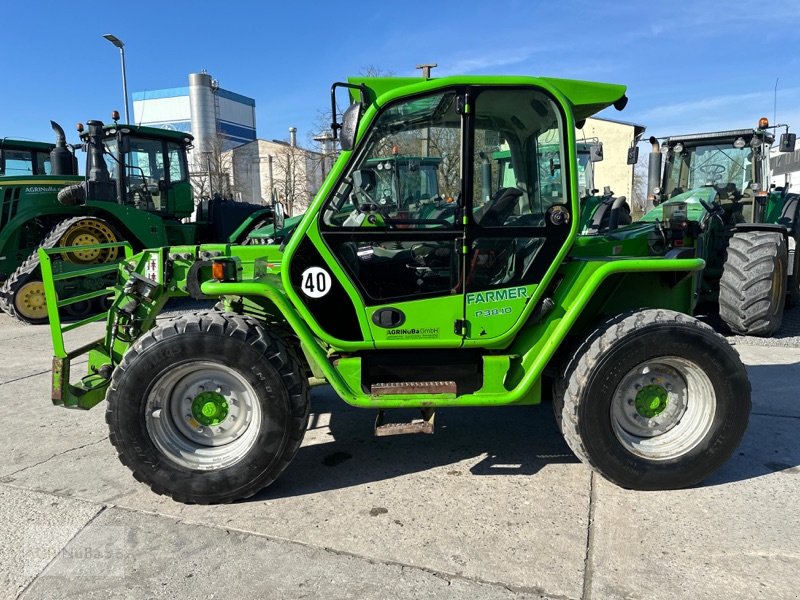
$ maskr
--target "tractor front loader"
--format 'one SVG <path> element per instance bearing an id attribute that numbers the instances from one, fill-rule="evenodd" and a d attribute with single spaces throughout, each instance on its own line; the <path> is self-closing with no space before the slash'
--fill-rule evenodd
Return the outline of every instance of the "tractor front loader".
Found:
<path id="1" fill-rule="evenodd" d="M 535 77 L 448 77 L 439 79 L 360 78 L 333 85 L 334 115 L 336 90 L 347 89 L 352 103 L 333 127 L 343 151 L 306 214 L 293 229 L 283 231 L 281 245 L 184 244 L 146 250 L 123 259 L 104 337 L 83 348 L 65 349 L 59 317 L 57 280 L 80 275 L 76 270 L 54 274 L 49 259 L 58 249 L 41 249 L 55 351 L 52 397 L 54 404 L 88 409 L 104 400 L 111 441 L 123 463 L 153 491 L 187 503 L 220 503 L 248 497 L 276 481 L 299 449 L 309 418 L 309 378 L 324 379 L 347 404 L 376 411 L 375 434 L 433 433 L 438 409 L 537 404 L 552 394 L 555 417 L 568 444 L 581 460 L 618 486 L 642 490 L 679 488 L 697 484 L 727 461 L 744 434 L 750 409 L 750 387 L 743 364 L 726 340 L 692 317 L 698 276 L 705 264 L 684 242 L 685 220 L 674 218 L 585 235 L 580 233 L 575 123 L 608 106 L 625 107 L 624 86 Z M 429 210 L 437 199 L 404 195 L 396 177 L 381 179 L 388 147 L 398 156 L 436 159 L 437 195 L 452 184 L 452 211 Z M 219 299 L 218 309 L 157 320 L 169 297 Z M 513 185 L 485 175 L 481 158 L 507 149 L 514 172 Z M 70 378 L 71 361 L 87 352 L 89 368 L 84 378 Z M 392 409 L 419 408 L 420 419 L 394 423 Z M 446 180 L 445 164 L 459 177 Z"/>

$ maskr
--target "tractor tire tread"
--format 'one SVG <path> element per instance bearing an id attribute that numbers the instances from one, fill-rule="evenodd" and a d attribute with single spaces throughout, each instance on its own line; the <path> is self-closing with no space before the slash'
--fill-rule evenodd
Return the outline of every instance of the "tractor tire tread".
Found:
<path id="1" fill-rule="evenodd" d="M 752 231 L 735 233 L 730 240 L 722 276 L 720 280 L 719 303 L 720 317 L 735 334 L 768 337 L 775 333 L 781 325 L 786 298 L 785 287 L 784 293 L 772 295 L 772 284 L 774 271 L 778 263 L 782 263 L 784 273 L 788 272 L 788 255 L 785 241 L 780 233 Z M 781 285 L 786 285 L 786 277 Z M 777 298 L 777 304 L 772 300 Z"/>
<path id="2" fill-rule="evenodd" d="M 65 219 L 54 226 L 37 247 L 26 259 L 9 277 L 0 288 L 0 307 L 5 312 L 16 319 L 28 324 L 43 322 L 47 322 L 47 319 L 34 321 L 27 320 L 19 314 L 14 305 L 14 298 L 21 287 L 37 274 L 40 262 L 38 252 L 39 248 L 54 248 L 66 232 L 77 222 L 89 218 L 105 222 L 100 218 L 88 215 L 81 215 Z"/>
<path id="3" fill-rule="evenodd" d="M 281 457 L 280 463 L 267 480 L 262 479 L 233 497 L 223 498 L 212 503 L 228 503 L 238 500 L 249 498 L 272 483 L 286 468 L 299 449 L 308 425 L 309 413 L 309 387 L 307 379 L 301 376 L 302 368 L 294 353 L 290 352 L 279 337 L 269 333 L 255 318 L 212 310 L 182 315 L 161 324 L 139 338 L 129 349 L 113 372 L 110 386 L 107 393 L 106 422 L 111 425 L 115 404 L 119 399 L 119 383 L 124 373 L 140 353 L 162 340 L 189 332 L 206 332 L 239 339 L 263 354 L 278 373 L 286 386 L 289 397 L 292 420 L 288 444 Z M 141 466 L 129 460 L 123 446 L 111 427 L 109 437 L 117 452 L 119 460 L 130 469 L 137 480 L 149 486 L 155 493 L 168 496 L 178 502 L 196 504 L 209 504 L 213 501 L 187 493 L 171 491 L 154 485 L 141 471 Z"/>
<path id="4" fill-rule="evenodd" d="M 554 387 L 554 396 L 553 407 L 557 423 L 568 446 L 583 463 L 607 477 L 600 465 L 592 457 L 584 445 L 579 430 L 579 408 L 581 400 L 581 393 L 588 385 L 590 376 L 611 346 L 632 332 L 652 325 L 669 324 L 678 324 L 694 328 L 721 341 L 720 350 L 744 372 L 744 367 L 739 356 L 722 335 L 714 331 L 710 326 L 684 314 L 664 309 L 645 309 L 626 312 L 609 319 L 599 326 L 577 349 L 567 362 Z"/>

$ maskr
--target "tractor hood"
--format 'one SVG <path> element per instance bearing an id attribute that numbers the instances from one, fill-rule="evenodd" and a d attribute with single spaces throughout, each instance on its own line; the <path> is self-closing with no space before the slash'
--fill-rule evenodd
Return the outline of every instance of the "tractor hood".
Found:
<path id="1" fill-rule="evenodd" d="M 352 77 L 347 80 L 351 84 L 363 86 L 368 104 L 382 104 L 393 99 L 398 91 L 404 87 L 403 94 L 433 90 L 433 86 L 468 85 L 538 85 L 562 94 L 572 106 L 575 121 L 578 122 L 612 105 L 620 111 L 627 105 L 626 87 L 622 85 L 565 79 L 540 77 L 502 76 L 453 76 L 428 80 L 417 78 Z M 350 89 L 351 101 L 360 101 L 358 90 Z"/>
<path id="2" fill-rule="evenodd" d="M 716 198 L 716 190 L 712 187 L 701 187 L 679 194 L 655 207 L 642 217 L 641 221 L 646 222 L 653 222 L 663 220 L 663 212 L 664 206 L 684 202 L 687 206 L 687 218 L 691 221 L 702 222 L 708 212 L 703 206 L 701 202 L 702 201 L 711 206 Z"/>

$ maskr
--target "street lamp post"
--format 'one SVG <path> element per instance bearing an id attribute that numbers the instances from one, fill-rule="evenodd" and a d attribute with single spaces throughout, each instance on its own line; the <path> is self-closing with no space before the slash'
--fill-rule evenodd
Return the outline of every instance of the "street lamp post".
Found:
<path id="1" fill-rule="evenodd" d="M 124 43 L 117 37 L 111 34 L 106 34 L 102 36 L 120 50 L 121 61 L 122 79 L 124 99 L 125 119 L 126 123 L 130 124 L 127 85 L 125 60 Z"/>

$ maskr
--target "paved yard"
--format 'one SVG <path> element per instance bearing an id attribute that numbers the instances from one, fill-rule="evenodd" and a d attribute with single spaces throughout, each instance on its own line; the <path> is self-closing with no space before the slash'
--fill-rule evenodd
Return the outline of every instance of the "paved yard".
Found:
<path id="1" fill-rule="evenodd" d="M 754 410 L 744 442 L 730 462 L 700 488 L 673 492 L 628 492 L 609 484 L 578 463 L 556 431 L 550 406 L 439 411 L 435 436 L 372 437 L 373 413 L 345 406 L 327 387 L 314 389 L 311 425 L 301 452 L 276 484 L 251 500 L 227 506 L 185 506 L 151 493 L 120 464 L 107 438 L 102 406 L 86 413 L 51 407 L 49 400 L 50 339 L 47 327 L 21 327 L 0 313 L 0 407 L 5 415 L 0 487 L 0 597 L 44 598 L 487 598 L 620 599 L 733 598 L 775 600 L 800 598 L 800 510 L 800 352 L 791 328 L 777 346 L 736 337 L 736 346 L 747 365 L 753 386 Z"/>

